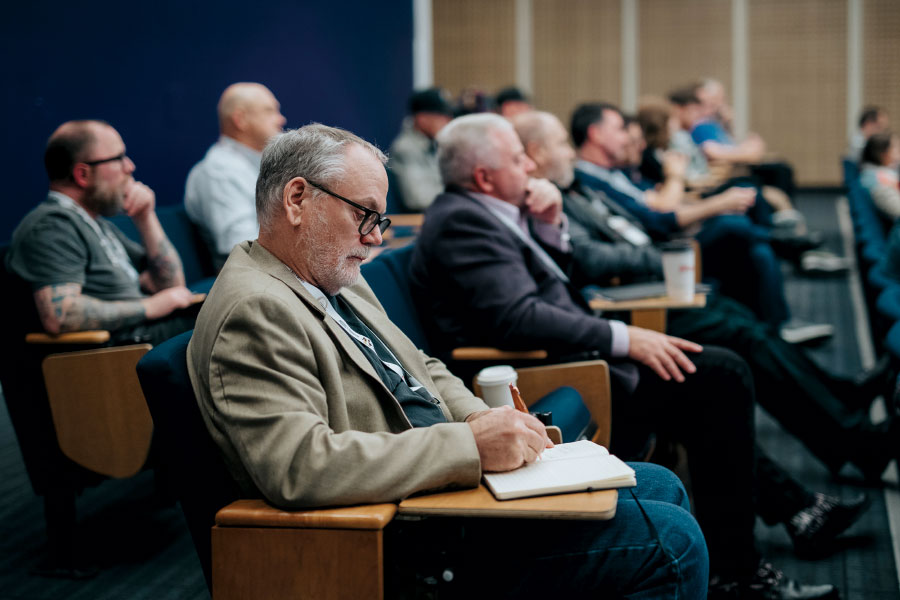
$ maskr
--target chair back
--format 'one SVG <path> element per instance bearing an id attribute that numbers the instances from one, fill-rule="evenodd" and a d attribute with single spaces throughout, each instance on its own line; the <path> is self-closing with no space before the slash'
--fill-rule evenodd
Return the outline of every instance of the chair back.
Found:
<path id="1" fill-rule="evenodd" d="M 413 250 L 412 245 L 384 252 L 362 266 L 361 272 L 363 276 L 378 298 L 392 322 L 398 326 L 416 346 L 427 354 L 431 354 L 427 338 L 410 291 L 409 267 Z"/>
<path id="2" fill-rule="evenodd" d="M 158 447 L 158 467 L 169 477 L 186 519 L 208 585 L 211 590 L 211 530 L 218 510 L 240 497 L 239 489 L 226 467 L 219 450 L 208 433 L 195 398 L 187 370 L 186 353 L 192 332 L 185 332 L 157 346 L 143 357 L 137 366 L 137 373 L 153 418 L 157 434 L 155 440 Z"/>

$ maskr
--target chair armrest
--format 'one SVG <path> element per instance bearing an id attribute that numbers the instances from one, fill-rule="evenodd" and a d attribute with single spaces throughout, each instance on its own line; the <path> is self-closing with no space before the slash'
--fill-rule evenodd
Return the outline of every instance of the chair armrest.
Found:
<path id="1" fill-rule="evenodd" d="M 400 213 L 398 214 L 389 214 L 385 216 L 391 220 L 391 226 L 408 227 L 421 227 L 424 222 L 424 213 Z"/>
<path id="2" fill-rule="evenodd" d="M 51 334 L 35 332 L 26 334 L 25 339 L 26 343 L 31 344 L 103 344 L 110 340 L 110 332 L 105 330 L 89 330 L 57 334 Z"/>
<path id="3" fill-rule="evenodd" d="M 673 308 L 701 308 L 706 305 L 707 297 L 706 293 L 696 293 L 691 301 L 680 301 L 672 299 L 667 296 L 661 296 L 650 298 L 645 298 L 634 300 L 613 301 L 600 298 L 592 298 L 589 303 L 591 308 L 595 310 L 616 311 L 632 311 L 663 310 Z"/>
<path id="4" fill-rule="evenodd" d="M 544 366 L 521 368 L 517 369 L 518 378 L 517 385 L 523 391 L 526 404 L 530 404 L 561 387 L 568 386 L 575 388 L 580 394 L 584 403 L 591 415 L 591 419 L 597 426 L 597 430 L 591 440 L 608 447 L 611 430 L 611 396 L 609 370 L 605 360 L 593 360 Z"/>
<path id="5" fill-rule="evenodd" d="M 222 527 L 253 527 L 276 528 L 317 529 L 346 529 L 381 530 L 392 520 L 397 510 L 397 505 L 390 503 L 323 509 L 288 511 L 275 508 L 260 499 L 245 499 L 238 500 L 219 510 L 215 519 L 216 525 Z"/>
<path id="6" fill-rule="evenodd" d="M 545 359 L 549 356 L 545 350 L 520 351 L 506 351 L 495 348 L 487 347 L 461 347 L 453 350 L 451 354 L 452 359 L 457 360 L 490 361 L 521 360 L 533 359 L 534 360 L 541 360 Z"/>

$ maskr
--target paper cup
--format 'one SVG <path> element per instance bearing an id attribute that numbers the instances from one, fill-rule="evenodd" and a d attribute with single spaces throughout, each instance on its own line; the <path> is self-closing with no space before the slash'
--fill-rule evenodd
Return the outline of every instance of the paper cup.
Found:
<path id="1" fill-rule="evenodd" d="M 689 302 L 693 300 L 695 291 L 695 260 L 693 246 L 687 241 L 674 241 L 660 246 L 662 253 L 662 259 L 666 291 L 668 297 L 673 300 L 683 302 Z"/>
<path id="2" fill-rule="evenodd" d="M 517 380 L 517 373 L 513 367 L 506 365 L 487 367 L 480 371 L 477 376 L 477 381 L 482 390 L 481 395 L 486 404 L 492 407 L 498 407 L 506 405 L 514 407 L 514 403 L 509 388 L 510 383 L 515 384 Z"/>

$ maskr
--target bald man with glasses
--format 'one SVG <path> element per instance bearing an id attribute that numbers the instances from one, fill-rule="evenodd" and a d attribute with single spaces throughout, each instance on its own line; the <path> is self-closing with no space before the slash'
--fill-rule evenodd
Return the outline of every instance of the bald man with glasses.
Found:
<path id="1" fill-rule="evenodd" d="M 24 218 L 15 231 L 6 260 L 7 269 L 31 285 L 40 322 L 46 332 L 53 334 L 94 329 L 109 329 L 114 343 L 147 342 L 158 343 L 192 326 L 194 316 L 183 310 L 192 303 L 192 293 L 186 288 L 181 262 L 175 249 L 166 236 L 155 213 L 155 194 L 148 186 L 133 179 L 135 165 L 126 154 L 125 145 L 117 131 L 107 123 L 94 120 L 64 122 L 49 138 L 44 158 L 50 184 L 47 198 Z M 121 213 L 129 215 L 141 237 L 141 245 L 131 240 L 105 218 Z"/>

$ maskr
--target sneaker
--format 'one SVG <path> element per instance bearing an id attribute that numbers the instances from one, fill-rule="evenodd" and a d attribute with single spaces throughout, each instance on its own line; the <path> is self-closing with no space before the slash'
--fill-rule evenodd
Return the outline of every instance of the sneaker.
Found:
<path id="1" fill-rule="evenodd" d="M 795 551 L 798 556 L 811 557 L 828 553 L 836 537 L 842 533 L 860 518 L 869 506 L 869 498 L 864 493 L 848 501 L 816 492 L 813 504 L 795 514 L 784 524 L 793 542 Z"/>
<path id="2" fill-rule="evenodd" d="M 714 577 L 710 580 L 708 596 L 709 600 L 731 599 L 740 600 L 840 600 L 839 591 L 832 584 L 812 585 L 805 585 L 787 577 L 783 573 L 768 562 L 761 561 L 750 581 L 744 583 L 732 582 L 723 582 Z"/>
<path id="3" fill-rule="evenodd" d="M 834 327 L 826 323 L 811 323 L 795 319 L 788 322 L 781 326 L 780 331 L 780 335 L 783 340 L 791 344 L 802 344 L 820 340 L 831 337 L 834 333 Z"/>
<path id="4" fill-rule="evenodd" d="M 797 227 L 805 223 L 805 218 L 800 212 L 794 209 L 784 209 L 772 213 L 771 217 L 773 226 L 791 231 L 795 231 Z"/>
<path id="5" fill-rule="evenodd" d="M 800 267 L 804 274 L 834 274 L 843 273 L 849 270 L 851 265 L 850 259 L 825 251 L 820 251 L 815 250 L 804 252 L 800 258 Z"/>

